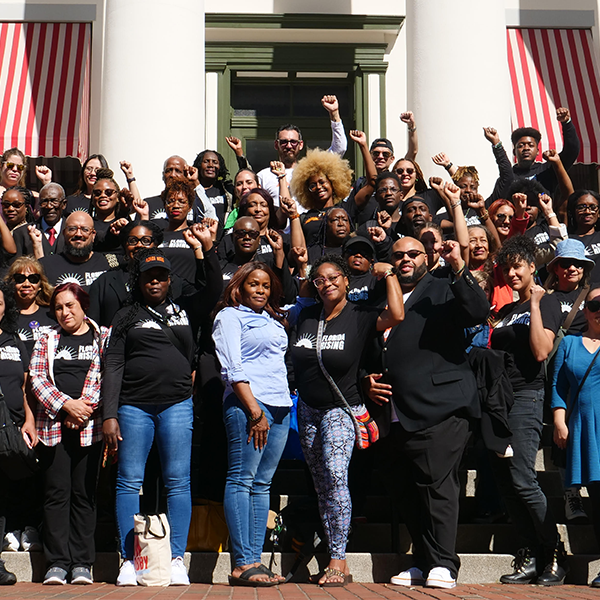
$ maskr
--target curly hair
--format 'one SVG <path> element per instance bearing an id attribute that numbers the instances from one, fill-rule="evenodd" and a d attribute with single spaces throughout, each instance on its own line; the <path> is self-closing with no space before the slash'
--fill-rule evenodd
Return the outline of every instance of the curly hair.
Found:
<path id="1" fill-rule="evenodd" d="M 453 182 L 456 183 L 464 176 L 470 176 L 475 183 L 479 184 L 479 177 L 478 172 L 475 166 L 459 166 L 456 171 L 452 178 Z"/>
<path id="2" fill-rule="evenodd" d="M 353 173 L 348 161 L 334 153 L 316 148 L 308 151 L 306 156 L 299 161 L 295 168 L 291 184 L 291 192 L 298 200 L 302 206 L 308 209 L 320 208 L 314 205 L 312 197 L 308 190 L 308 179 L 313 176 L 324 175 L 332 185 L 334 205 L 340 202 L 350 194 Z"/>
<path id="3" fill-rule="evenodd" d="M 207 149 L 199 153 L 196 157 L 192 165 L 200 171 L 200 166 L 204 157 L 208 153 L 212 153 L 216 155 L 218 159 L 219 163 L 219 170 L 217 174 L 217 181 L 226 182 L 229 177 L 229 172 L 226 166 L 225 161 L 223 157 L 218 151 L 212 150 Z"/>
<path id="4" fill-rule="evenodd" d="M 23 255 L 15 259 L 10 268 L 5 278 L 6 282 L 12 282 L 15 274 L 23 273 L 28 270 L 40 275 L 40 288 L 35 300 L 39 306 L 48 306 L 53 293 L 53 287 L 48 280 L 42 265 L 38 260 L 31 256 L 27 255 Z"/>
<path id="5" fill-rule="evenodd" d="M 15 155 L 20 157 L 25 167 L 22 172 L 18 182 L 18 186 L 24 186 L 26 181 L 27 167 L 27 163 L 26 158 L 23 152 L 17 147 L 13 147 L 3 152 L 0 158 L 0 165 L 8 162 L 9 157 Z"/>
<path id="6" fill-rule="evenodd" d="M 214 316 L 223 309 L 227 307 L 239 307 L 242 302 L 242 295 L 241 290 L 247 278 L 255 271 L 259 270 L 265 273 L 269 276 L 271 284 L 270 295 L 264 310 L 274 319 L 286 326 L 287 312 L 281 309 L 280 305 L 280 301 L 283 295 L 283 290 L 281 282 L 269 266 L 262 262 L 258 261 L 252 261 L 243 265 L 235 272 L 223 293 L 222 298 L 217 305 L 214 311 Z"/>
<path id="7" fill-rule="evenodd" d="M 501 268 L 508 266 L 513 266 L 525 261 L 527 264 L 536 263 L 536 244 L 532 239 L 523 235 L 519 235 L 511 238 L 505 242 L 496 255 L 496 264 Z"/>
<path id="8" fill-rule="evenodd" d="M 395 172 L 401 162 L 408 162 L 412 164 L 415 170 L 416 178 L 415 184 L 415 188 L 416 192 L 421 193 L 427 190 L 427 184 L 424 175 L 420 166 L 414 161 L 410 159 L 406 158 L 400 158 L 394 165 L 392 170 Z"/>
<path id="9" fill-rule="evenodd" d="M 182 193 L 187 200 L 190 207 L 195 203 L 195 193 L 193 185 L 188 178 L 180 177 L 172 177 L 169 181 L 165 188 L 161 193 L 161 198 L 164 204 L 171 194 Z"/>
<path id="10" fill-rule="evenodd" d="M 513 181 L 508 188 L 507 195 L 510 199 L 516 193 L 524 193 L 528 199 L 528 206 L 540 208 L 539 199 L 539 194 L 547 193 L 545 188 L 535 179 L 518 178 Z"/>
<path id="11" fill-rule="evenodd" d="M 19 313 L 17 308 L 14 287 L 9 281 L 0 280 L 0 291 L 3 295 L 4 299 L 4 314 L 0 322 L 0 330 L 13 335 L 17 329 L 17 321 Z"/>
<path id="12" fill-rule="evenodd" d="M 339 254 L 334 254 L 330 253 L 318 258 L 311 266 L 309 277 L 310 282 L 314 285 L 314 282 L 317 277 L 318 268 L 324 264 L 330 264 L 339 269 L 343 276 L 350 280 L 352 275 L 350 269 L 346 260 L 344 260 L 343 256 Z M 317 291 L 316 298 L 320 301 L 320 296 Z"/>
<path id="13" fill-rule="evenodd" d="M 568 227 L 569 232 L 575 232 L 577 228 L 576 215 L 576 205 L 580 199 L 587 195 L 591 196 L 596 202 L 596 203 L 600 209 L 600 194 L 591 190 L 584 189 L 576 191 L 569 196 L 567 200 L 567 205 Z M 597 230 L 600 226 L 600 218 L 596 222 L 595 227 Z"/>
<path id="14" fill-rule="evenodd" d="M 109 165 L 105 157 L 101 154 L 92 154 L 85 160 L 81 167 L 77 188 L 74 195 L 87 194 L 87 185 L 84 178 L 85 170 L 87 166 L 90 161 L 95 159 L 99 161 L 102 169 L 109 169 Z"/>

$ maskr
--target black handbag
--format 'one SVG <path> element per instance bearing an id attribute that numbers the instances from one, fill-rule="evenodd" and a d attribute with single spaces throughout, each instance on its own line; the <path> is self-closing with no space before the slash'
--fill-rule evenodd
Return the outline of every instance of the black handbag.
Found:
<path id="1" fill-rule="evenodd" d="M 14 481 L 27 478 L 33 475 L 39 468 L 39 463 L 35 450 L 28 447 L 22 435 L 21 430 L 14 422 L 11 416 L 3 394 L 0 388 L 0 470 L 10 479 Z"/>

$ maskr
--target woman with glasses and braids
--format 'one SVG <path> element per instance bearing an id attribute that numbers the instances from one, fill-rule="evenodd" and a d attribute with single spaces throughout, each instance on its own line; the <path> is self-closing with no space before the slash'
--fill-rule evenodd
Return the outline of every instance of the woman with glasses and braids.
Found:
<path id="1" fill-rule="evenodd" d="M 600 268 L 598 264 L 600 257 L 600 231 L 597 230 L 598 226 L 600 199 L 600 194 L 591 190 L 579 190 L 570 195 L 567 202 L 567 209 L 569 237 L 581 241 L 584 245 L 586 249 L 586 255 L 593 260 L 596 264 L 591 274 L 591 279 L 592 283 L 600 282 Z"/>
<path id="2" fill-rule="evenodd" d="M 600 288 L 594 287 L 588 292 L 583 311 L 587 327 L 583 333 L 576 335 L 567 335 L 560 344 L 556 355 L 552 391 L 552 406 L 554 418 L 554 440 L 558 447 L 566 450 L 566 472 L 565 487 L 573 487 L 586 486 L 592 505 L 592 517 L 597 544 L 600 548 L 600 406 L 597 401 L 597 390 L 600 385 L 600 361 L 597 357 L 600 347 Z M 591 583 L 591 587 L 600 588 L 600 573 Z"/>
<path id="3" fill-rule="evenodd" d="M 13 231 L 18 228 L 28 225 L 34 221 L 34 216 L 32 210 L 34 199 L 32 193 L 26 188 L 19 186 L 15 186 L 4 191 L 1 198 L 2 214 L 9 231 Z"/>

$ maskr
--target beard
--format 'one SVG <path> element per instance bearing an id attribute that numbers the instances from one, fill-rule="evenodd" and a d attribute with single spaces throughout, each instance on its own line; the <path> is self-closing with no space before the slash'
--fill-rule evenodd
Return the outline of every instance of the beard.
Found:
<path id="1" fill-rule="evenodd" d="M 93 240 L 86 245 L 81 247 L 76 247 L 70 242 L 65 242 L 65 253 L 76 258 L 87 258 L 91 255 L 93 248 Z"/>
<path id="2" fill-rule="evenodd" d="M 400 284 L 412 284 L 418 282 L 427 272 L 427 266 L 426 262 L 424 262 L 414 269 L 412 275 L 402 275 L 398 273 L 397 276 Z"/>

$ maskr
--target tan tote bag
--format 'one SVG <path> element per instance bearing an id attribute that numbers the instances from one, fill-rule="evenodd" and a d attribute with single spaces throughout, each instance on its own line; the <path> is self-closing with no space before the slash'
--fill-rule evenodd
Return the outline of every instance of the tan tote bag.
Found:
<path id="1" fill-rule="evenodd" d="M 138 584 L 144 586 L 169 586 L 171 581 L 171 560 L 170 529 L 166 514 L 152 515 L 135 514 L 134 519 L 134 565 Z"/>

